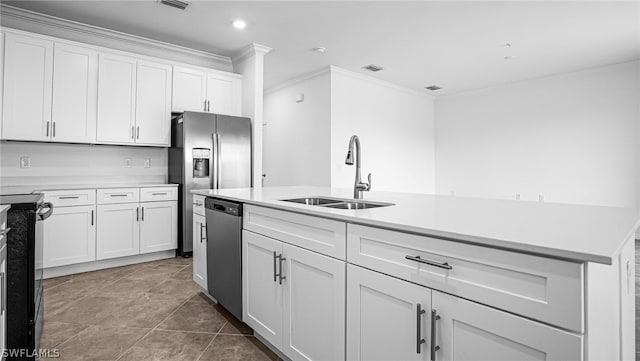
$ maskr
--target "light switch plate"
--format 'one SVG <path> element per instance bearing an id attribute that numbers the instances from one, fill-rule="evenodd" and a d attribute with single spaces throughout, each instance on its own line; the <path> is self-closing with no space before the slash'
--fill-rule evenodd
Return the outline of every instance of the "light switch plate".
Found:
<path id="1" fill-rule="evenodd" d="M 30 157 L 26 156 L 22 156 L 21 158 L 20 156 L 20 168 L 30 168 Z"/>
<path id="2" fill-rule="evenodd" d="M 131 168 L 132 166 L 132 158 L 125 158 L 124 161 L 124 167 Z"/>
<path id="3" fill-rule="evenodd" d="M 150 159 L 145 159 L 144 162 L 144 168 L 150 168 Z"/>

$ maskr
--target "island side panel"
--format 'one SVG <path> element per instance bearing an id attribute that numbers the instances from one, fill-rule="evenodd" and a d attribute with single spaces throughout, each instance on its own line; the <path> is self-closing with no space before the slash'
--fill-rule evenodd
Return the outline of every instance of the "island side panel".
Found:
<path id="1" fill-rule="evenodd" d="M 634 237 L 630 237 L 624 244 L 619 255 L 615 257 L 612 265 L 606 265 L 594 263 L 587 263 L 586 268 L 585 307 L 586 313 L 586 346 L 585 354 L 587 360 L 633 360 L 635 356 L 635 298 L 634 269 L 635 265 L 634 254 Z"/>

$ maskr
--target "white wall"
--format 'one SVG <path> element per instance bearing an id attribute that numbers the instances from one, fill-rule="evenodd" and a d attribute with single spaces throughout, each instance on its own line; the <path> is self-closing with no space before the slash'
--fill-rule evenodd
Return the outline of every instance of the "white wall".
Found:
<path id="1" fill-rule="evenodd" d="M 167 148 L 64 144 L 27 142 L 12 142 L 2 141 L 0 145 L 0 186 L 43 185 L 69 184 L 157 182 L 164 184 L 167 180 Z M 20 168 L 20 156 L 30 156 L 31 168 Z M 133 158 L 132 168 L 124 167 L 124 158 Z M 144 159 L 150 159 L 151 168 L 144 168 Z"/>
<path id="2" fill-rule="evenodd" d="M 354 166 L 348 166 L 344 163 L 351 135 L 356 134 L 360 139 L 362 150 L 362 176 L 364 180 L 368 173 L 372 173 L 372 190 L 420 193 L 434 193 L 434 102 L 431 96 L 402 88 L 389 83 L 339 69 L 333 68 L 331 75 L 331 186 L 339 188 L 353 188 L 355 171 Z"/>
<path id="3" fill-rule="evenodd" d="M 436 101 L 436 193 L 487 197 L 514 198 L 516 193 L 524 200 L 538 200 L 539 195 L 543 195 L 545 201 L 631 207 L 640 206 L 640 146 L 640 62 L 628 63 L 440 97 Z"/>
<path id="4" fill-rule="evenodd" d="M 291 83 L 265 94 L 264 107 L 265 126 L 263 128 L 263 170 L 266 175 L 265 186 L 299 185 L 331 186 L 330 149 L 330 119 L 330 75 L 327 70 L 308 78 Z M 304 94 L 304 101 L 296 102 L 294 97 L 298 94 Z"/>

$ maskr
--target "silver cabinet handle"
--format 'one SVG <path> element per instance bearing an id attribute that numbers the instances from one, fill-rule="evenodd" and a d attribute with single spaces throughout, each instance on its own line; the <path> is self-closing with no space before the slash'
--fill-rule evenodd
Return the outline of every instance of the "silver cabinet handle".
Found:
<path id="1" fill-rule="evenodd" d="M 79 196 L 61 196 L 59 197 L 57 198 L 59 199 L 79 199 Z"/>
<path id="2" fill-rule="evenodd" d="M 144 221 L 144 207 L 141 207 L 141 220 Z"/>
<path id="3" fill-rule="evenodd" d="M 274 280 L 272 281 L 276 282 L 277 280 L 277 271 L 276 260 L 277 256 L 276 255 L 276 251 L 273 251 L 273 268 Z"/>
<path id="4" fill-rule="evenodd" d="M 440 346 L 436 346 L 436 321 L 440 319 L 440 317 L 435 309 L 432 309 L 431 312 L 431 361 L 436 361 L 436 352 L 440 350 Z"/>
<path id="5" fill-rule="evenodd" d="M 200 241 L 202 244 L 203 240 L 206 240 L 206 224 L 202 223 L 200 225 L 200 234 L 201 232 Z M 203 231 L 203 227 L 204 229 L 204 234 Z"/>
<path id="6" fill-rule="evenodd" d="M 166 195 L 169 193 L 165 192 L 159 192 L 155 193 L 152 193 L 152 195 Z"/>
<path id="7" fill-rule="evenodd" d="M 140 126 L 137 126 L 137 132 L 136 139 L 139 139 L 140 133 Z"/>
<path id="8" fill-rule="evenodd" d="M 111 194 L 110 197 L 127 197 L 127 194 Z"/>
<path id="9" fill-rule="evenodd" d="M 207 112 L 211 111 L 210 110 L 210 100 L 205 101 L 207 102 Z"/>
<path id="10" fill-rule="evenodd" d="M 49 133 L 50 123 L 51 122 L 47 121 L 46 126 L 46 137 L 49 137 Z"/>
<path id="11" fill-rule="evenodd" d="M 135 139 L 135 126 L 132 126 L 131 129 L 131 138 L 134 139 Z"/>
<path id="12" fill-rule="evenodd" d="M 139 221 L 139 209 L 137 206 L 136 211 L 136 221 Z"/>
<path id="13" fill-rule="evenodd" d="M 417 304 L 416 321 L 417 321 L 416 340 L 416 350 L 417 354 L 421 354 L 421 347 L 426 341 L 426 340 L 422 338 L 421 332 L 422 326 L 422 315 L 426 313 L 426 310 L 422 309 L 422 308 L 421 304 Z"/>
<path id="14" fill-rule="evenodd" d="M 206 113 L 207 109 L 207 101 L 205 98 L 204 102 L 204 106 L 203 111 L 205 111 Z"/>
<path id="15" fill-rule="evenodd" d="M 56 135 L 56 123 L 55 121 L 51 124 L 53 124 L 52 127 L 52 136 L 55 137 Z"/>
<path id="16" fill-rule="evenodd" d="M 440 263 L 424 259 L 423 259 L 419 256 L 414 256 L 406 255 L 405 258 L 406 259 L 425 264 L 444 269 L 451 270 L 452 266 L 447 263 L 448 262 Z"/>
<path id="17" fill-rule="evenodd" d="M 92 210 L 91 213 L 91 226 L 95 225 L 94 224 L 94 210 Z"/>
<path id="18" fill-rule="evenodd" d="M 287 259 L 285 258 L 284 258 L 282 253 L 278 256 L 279 260 L 279 274 L 278 272 L 279 280 L 279 284 L 282 285 L 282 280 L 286 279 L 285 275 L 284 277 L 283 274 L 283 262 Z"/>

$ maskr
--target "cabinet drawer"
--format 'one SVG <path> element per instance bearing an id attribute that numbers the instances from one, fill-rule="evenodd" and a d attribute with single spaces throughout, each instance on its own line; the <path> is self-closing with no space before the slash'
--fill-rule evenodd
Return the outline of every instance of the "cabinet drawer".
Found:
<path id="1" fill-rule="evenodd" d="M 140 188 L 140 202 L 155 201 L 166 201 L 177 200 L 177 187 L 154 187 L 152 188 Z"/>
<path id="2" fill-rule="evenodd" d="M 193 195 L 193 211 L 194 213 L 202 216 L 206 216 L 205 212 L 205 208 L 204 204 L 205 200 L 205 196 L 199 195 Z"/>
<path id="3" fill-rule="evenodd" d="M 247 205 L 244 210 L 243 228 L 272 238 L 323 254 L 344 260 L 346 252 L 345 244 L 346 238 L 346 225 L 342 222 L 262 207 Z"/>
<path id="4" fill-rule="evenodd" d="M 96 189 L 82 189 L 80 190 L 70 190 L 48 191 L 40 192 L 44 194 L 44 202 L 51 202 L 56 207 L 76 206 L 95 205 L 96 199 Z"/>
<path id="5" fill-rule="evenodd" d="M 114 188 L 110 189 L 97 189 L 97 203 L 100 204 L 133 203 L 137 203 L 140 199 L 140 188 Z"/>
<path id="6" fill-rule="evenodd" d="M 347 238 L 347 261 L 361 266 L 438 290 L 579 332 L 583 332 L 583 268 L 582 264 L 502 250 L 363 226 L 349 224 Z M 426 264 L 429 260 L 437 265 Z"/>

